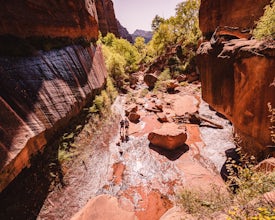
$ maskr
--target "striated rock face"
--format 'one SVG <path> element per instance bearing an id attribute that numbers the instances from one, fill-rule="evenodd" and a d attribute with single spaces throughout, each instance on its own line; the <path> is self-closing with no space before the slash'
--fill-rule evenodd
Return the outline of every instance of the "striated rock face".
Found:
<path id="1" fill-rule="evenodd" d="M 0 12 L 0 192 L 16 177 L 25 166 L 29 165 L 29 161 L 32 155 L 43 149 L 46 144 L 61 129 L 65 127 L 70 119 L 78 114 L 81 110 L 105 84 L 107 73 L 100 47 L 90 46 L 90 42 L 97 40 L 99 29 L 103 32 L 109 31 L 118 34 L 112 0 L 77 0 L 59 1 L 51 0 L 47 1 L 37 0 L 16 1 L 12 0 L 1 3 Z"/>
<path id="2" fill-rule="evenodd" d="M 72 0 L 65 1 L 47 0 L 49 1 L 37 0 L 29 0 L 23 1 L 12 0 L 1 3 L 0 12 L 0 35 L 3 35 L 7 34 L 24 38 L 42 36 L 53 38 L 61 37 L 72 38 L 85 38 L 88 40 L 97 39 L 98 31 L 96 7 L 93 0 L 72 1 Z"/>
<path id="3" fill-rule="evenodd" d="M 225 115 L 234 125 L 235 131 L 241 138 L 241 145 L 246 151 L 259 157 L 259 159 L 267 155 L 274 154 L 274 144 L 275 140 L 274 135 L 274 125 L 275 75 L 274 71 L 275 65 L 275 47 L 274 41 L 265 42 L 254 40 L 246 40 L 250 38 L 249 31 L 255 26 L 255 22 L 263 15 L 264 7 L 271 2 L 268 0 L 254 1 L 250 0 L 238 1 L 230 1 L 220 0 L 216 1 L 202 0 L 200 8 L 200 27 L 205 38 L 211 41 L 202 43 L 197 52 L 197 61 L 202 83 L 202 94 L 203 98 L 212 107 L 219 112 Z"/>
<path id="4" fill-rule="evenodd" d="M 78 114 L 85 104 L 91 100 L 96 91 L 104 86 L 107 73 L 100 48 L 76 46 L 70 46 L 63 49 L 46 52 L 42 52 L 38 55 L 34 57 L 16 58 L 10 58 L 0 57 L 0 153 L 1 157 L 0 164 L 0 191 L 28 164 L 30 159 L 33 154 L 42 149 L 58 130 L 64 127 L 72 117 Z"/>
<path id="5" fill-rule="evenodd" d="M 262 16 L 264 11 L 264 7 L 270 3 L 270 0 L 257 0 L 259 1 L 251 0 L 245 0 L 241 1 L 237 0 L 230 1 L 224 0 L 217 0 L 213 1 L 209 0 L 201 0 L 201 4 L 199 14 L 199 18 L 200 28 L 204 36 L 209 39 L 217 27 L 222 27 L 226 26 L 231 27 L 235 27 L 239 28 L 239 33 L 247 33 L 255 26 L 255 22 Z M 236 32 L 233 30 L 229 32 Z"/>
<path id="6" fill-rule="evenodd" d="M 275 103 L 275 49 L 274 42 L 268 42 L 252 40 L 238 39 L 235 40 L 225 41 L 220 44 L 212 44 L 209 42 L 202 43 L 198 51 L 198 66 L 201 74 L 202 86 L 202 93 L 203 99 L 211 105 L 214 109 L 223 114 L 233 123 L 236 131 L 241 137 L 243 141 L 242 146 L 249 152 L 259 156 L 270 154 L 270 146 L 274 145 L 271 138 L 271 113 L 268 104 L 269 102 L 274 109 Z"/>
<path id="7" fill-rule="evenodd" d="M 114 9 L 112 0 L 95 0 L 96 3 L 96 7 L 98 18 L 99 23 L 98 23 L 100 31 L 104 37 L 108 32 L 110 32 L 114 34 L 118 37 L 120 36 L 119 33 L 117 23 L 117 21 L 115 17 Z"/>

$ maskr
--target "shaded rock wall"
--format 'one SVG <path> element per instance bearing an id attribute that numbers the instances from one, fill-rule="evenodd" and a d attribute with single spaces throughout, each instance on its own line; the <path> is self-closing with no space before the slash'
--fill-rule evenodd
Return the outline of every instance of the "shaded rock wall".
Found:
<path id="1" fill-rule="evenodd" d="M 249 31 L 255 26 L 255 22 L 262 16 L 264 11 L 264 7 L 270 3 L 270 0 L 241 0 L 243 1 L 235 0 L 217 0 L 213 1 L 209 0 L 201 0 L 201 4 L 199 12 L 199 20 L 200 28 L 202 32 L 203 36 L 209 39 L 214 31 L 218 26 L 222 27 L 227 26 L 232 27 L 236 27 L 240 28 L 240 31 L 244 32 Z"/>
<path id="2" fill-rule="evenodd" d="M 87 102 L 91 101 L 96 92 L 104 86 L 107 73 L 105 67 L 101 49 L 93 47 L 85 48 L 81 46 L 69 46 L 63 49 L 46 52 L 41 52 L 38 56 L 21 58 L 10 58 L 0 57 L 0 161 L 0 191 L 26 166 L 27 166 L 32 155 L 41 150 L 59 129 L 64 128 L 70 119 L 78 114 Z"/>
<path id="3" fill-rule="evenodd" d="M 211 40 L 201 44 L 197 52 L 197 61 L 202 83 L 202 95 L 204 100 L 210 104 L 210 106 L 227 117 L 234 125 L 236 133 L 241 137 L 242 141 L 241 145 L 248 152 L 261 157 L 274 153 L 274 148 L 269 147 L 275 144 L 271 141 L 271 129 L 270 112 L 268 108 L 268 103 L 275 107 L 275 73 L 275 45 L 273 40 L 268 42 L 253 40 L 231 38 L 244 38 L 248 36 L 242 35 L 242 30 L 252 28 L 255 22 L 263 13 L 263 8 L 269 1 L 226 1 L 218 1 L 202 0 L 200 11 L 200 26 L 205 38 Z M 208 34 L 215 32 L 212 38 L 209 38 Z M 225 26 L 237 27 L 231 29 Z M 215 31 L 218 26 L 220 28 Z"/>
<path id="4" fill-rule="evenodd" d="M 116 22 L 112 0 L 77 0 L 59 1 L 51 0 L 47 1 L 37 0 L 15 1 L 17 0 L 5 1 L 1 1 L 0 13 L 0 192 L 16 177 L 25 166 L 29 165 L 30 158 L 44 147 L 58 131 L 66 126 L 71 118 L 79 113 L 85 104 L 91 101 L 96 93 L 104 86 L 107 73 L 100 47 L 90 46 L 90 41 L 97 40 L 99 30 L 117 33 Z M 101 11 L 97 11 L 101 4 L 104 6 Z M 107 21 L 106 26 L 102 25 Z"/>
<path id="5" fill-rule="evenodd" d="M 96 6 L 99 24 L 99 28 L 103 36 L 104 36 L 109 32 L 110 32 L 116 35 L 114 36 L 120 37 L 119 33 L 116 19 L 112 0 L 95 0 L 96 2 Z"/>

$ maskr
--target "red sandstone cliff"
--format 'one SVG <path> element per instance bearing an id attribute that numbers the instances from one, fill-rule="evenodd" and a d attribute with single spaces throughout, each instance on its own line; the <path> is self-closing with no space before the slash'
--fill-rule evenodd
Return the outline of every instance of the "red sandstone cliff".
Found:
<path id="1" fill-rule="evenodd" d="M 96 8 L 99 1 L 88 0 L 68 1 L 48 1 L 34 0 L 18 1 L 1 1 L 0 14 L 0 145 L 0 192 L 18 175 L 25 166 L 29 165 L 30 158 L 44 147 L 57 131 L 65 127 L 70 119 L 78 114 L 86 103 L 91 101 L 96 92 L 104 86 L 107 73 L 100 47 L 90 46 L 89 40 L 96 40 L 98 35 L 98 25 L 105 16 L 101 15 L 98 21 L 98 14 L 104 14 L 111 13 L 113 17 L 109 17 L 110 23 L 116 23 L 116 18 L 112 21 L 114 14 L 113 8 L 107 8 L 108 12 L 97 13 Z M 111 0 L 105 0 L 106 5 L 112 4 Z M 107 30 L 116 32 L 115 28 Z M 28 53 L 30 47 L 32 53 Z M 19 56 L 10 56 L 14 54 Z"/>
<path id="2" fill-rule="evenodd" d="M 118 37 L 120 36 L 119 33 L 116 19 L 114 11 L 113 2 L 110 0 L 96 0 L 96 7 L 98 16 L 99 24 L 99 28 L 103 36 L 104 36 L 109 32 L 113 33 Z"/>
<path id="3" fill-rule="evenodd" d="M 242 144 L 246 151 L 254 154 L 260 157 L 274 153 L 274 143 L 271 138 L 271 130 L 272 124 L 270 118 L 271 113 L 268 104 L 269 102 L 274 109 L 275 103 L 275 88 L 274 84 L 275 78 L 275 47 L 274 41 L 267 42 L 254 40 L 238 39 L 231 39 L 234 38 L 245 37 L 242 32 L 243 29 L 250 29 L 263 13 L 263 7 L 270 1 L 247 1 L 218 1 L 202 0 L 200 11 L 200 26 L 205 37 L 209 39 L 208 33 L 213 33 L 218 25 L 219 27 L 209 42 L 205 42 L 201 44 L 197 52 L 197 60 L 202 82 L 202 95 L 204 100 L 210 104 L 214 109 L 223 114 L 233 123 L 236 131 L 241 136 Z M 223 27 L 224 25 L 238 28 L 231 29 L 227 27 Z"/>
<path id="4" fill-rule="evenodd" d="M 227 0 L 217 0 L 213 1 L 209 0 L 201 0 L 201 4 L 199 12 L 199 18 L 200 28 L 202 32 L 203 36 L 207 37 L 209 39 L 215 30 L 218 26 L 223 27 L 227 26 L 230 27 L 236 27 L 240 29 L 240 32 L 247 33 L 255 27 L 255 23 L 263 14 L 265 6 L 270 3 L 270 0 L 244 0 L 240 1 L 236 0 L 231 1 Z"/>
<path id="5" fill-rule="evenodd" d="M 58 37 L 65 37 L 74 38 L 85 37 L 87 40 L 96 39 L 98 34 L 97 16 L 94 1 L 90 0 L 71 1 L 73 0 L 64 1 L 48 0 L 49 1 L 33 0 L 20 1 L 14 0 L 7 1 L 2 1 L 0 9 L 0 35 L 8 34 L 24 38 L 38 36 L 45 36 L 53 38 Z"/>

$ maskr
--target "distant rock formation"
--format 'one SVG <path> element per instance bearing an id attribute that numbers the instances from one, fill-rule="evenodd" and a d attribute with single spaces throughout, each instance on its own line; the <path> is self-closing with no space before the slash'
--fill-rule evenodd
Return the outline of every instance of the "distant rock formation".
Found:
<path id="1" fill-rule="evenodd" d="M 134 43 L 134 41 L 131 35 L 126 28 L 122 26 L 118 20 L 117 21 L 118 31 L 121 38 L 128 40 L 130 43 Z"/>
<path id="2" fill-rule="evenodd" d="M 268 42 L 244 39 L 243 30 L 253 28 L 255 22 L 263 13 L 263 7 L 270 2 L 264 0 L 255 2 L 247 0 L 243 1 L 232 1 L 227 4 L 227 1 L 217 1 L 203 0 L 200 9 L 200 26 L 205 37 L 209 40 L 208 33 L 215 32 L 209 41 L 201 44 L 197 52 L 197 61 L 202 83 L 202 97 L 212 107 L 219 112 L 225 115 L 234 125 L 236 133 L 240 136 L 242 141 L 241 145 L 246 151 L 255 155 L 261 158 L 268 155 L 272 155 L 272 145 L 275 146 L 271 139 L 271 131 L 272 125 L 271 120 L 272 114 L 269 104 L 274 108 L 275 104 L 275 77 L 274 73 L 275 65 L 275 47 L 274 41 Z M 221 28 L 216 29 L 217 25 Z"/>
<path id="3" fill-rule="evenodd" d="M 152 39 L 153 33 L 152 31 L 146 31 L 138 29 L 132 34 L 133 41 L 134 40 L 135 42 L 135 38 L 138 37 L 143 37 L 145 39 L 145 43 L 147 43 Z"/>
<path id="4" fill-rule="evenodd" d="M 118 35 L 112 0 L 58 1 L 50 0 L 45 2 L 41 0 L 31 1 L 20 1 L 12 0 L 2 2 L 0 9 L 0 192 L 20 173 L 23 168 L 29 165 L 31 157 L 44 148 L 57 132 L 67 126 L 70 119 L 78 114 L 87 103 L 92 101 L 95 94 L 103 88 L 106 80 L 107 72 L 100 47 L 91 46 L 90 41 L 97 41 L 99 28 L 103 33 L 110 31 Z"/>

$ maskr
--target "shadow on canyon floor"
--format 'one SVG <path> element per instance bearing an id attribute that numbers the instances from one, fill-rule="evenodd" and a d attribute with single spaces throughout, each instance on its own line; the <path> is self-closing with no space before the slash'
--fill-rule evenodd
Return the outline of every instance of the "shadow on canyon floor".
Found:
<path id="1" fill-rule="evenodd" d="M 173 150 L 170 150 L 164 149 L 160 147 L 156 146 L 152 144 L 151 145 L 150 143 L 149 148 L 155 151 L 161 155 L 165 156 L 167 158 L 172 161 L 174 161 L 181 157 L 181 155 L 188 151 L 189 150 L 189 146 L 187 145 L 183 145 Z"/>
<path id="2" fill-rule="evenodd" d="M 57 159 L 52 159 L 58 157 L 58 148 L 56 145 L 52 145 L 47 147 L 44 152 L 37 155 L 32 159 L 30 168 L 25 168 L 0 195 L 0 219 L 36 219 L 42 207 L 52 185 L 54 176 L 58 179 L 60 183 L 60 187 L 64 186 L 63 180 L 63 176 L 60 164 Z"/>

